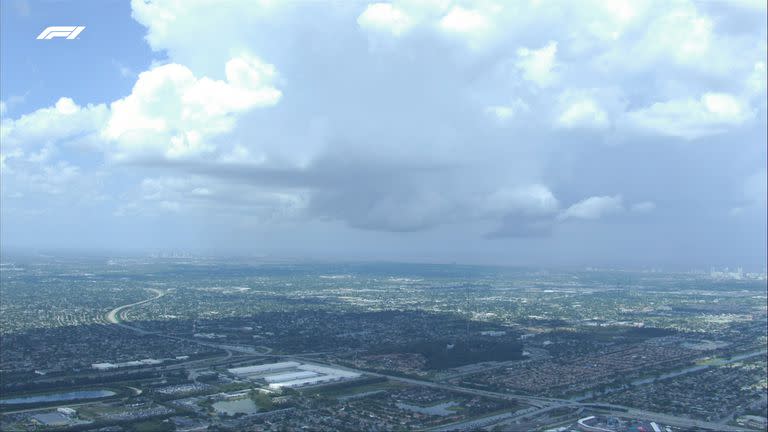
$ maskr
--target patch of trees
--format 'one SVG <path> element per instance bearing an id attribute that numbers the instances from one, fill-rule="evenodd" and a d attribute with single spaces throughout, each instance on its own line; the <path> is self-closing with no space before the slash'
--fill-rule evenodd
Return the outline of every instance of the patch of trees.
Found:
<path id="1" fill-rule="evenodd" d="M 650 338 L 668 336 L 674 335 L 678 333 L 675 329 L 669 329 L 650 327 L 632 327 L 625 332 L 626 335 L 634 337 Z"/>
<path id="2" fill-rule="evenodd" d="M 66 378 L 60 380 L 16 383 L 9 383 L 2 386 L 3 394 L 33 392 L 43 390 L 49 390 L 61 388 L 69 389 L 76 387 L 98 384 L 105 384 L 123 381 L 130 381 L 155 378 L 161 377 L 162 373 L 157 371 L 136 371 L 116 374 L 112 373 L 109 374 Z M 166 376 L 170 376 L 171 372 L 165 372 Z"/>
<path id="3" fill-rule="evenodd" d="M 488 361 L 504 361 L 522 359 L 522 344 L 515 340 L 493 337 L 452 341 L 448 340 L 425 341 L 414 343 L 403 351 L 422 354 L 426 359 L 426 369 L 444 369 Z"/>

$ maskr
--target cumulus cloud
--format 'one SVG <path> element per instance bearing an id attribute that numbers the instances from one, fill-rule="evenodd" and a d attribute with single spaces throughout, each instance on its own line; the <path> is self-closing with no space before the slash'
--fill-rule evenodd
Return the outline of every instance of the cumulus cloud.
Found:
<path id="1" fill-rule="evenodd" d="M 652 22 L 646 37 L 642 42 L 645 49 L 654 54 L 667 54 L 676 62 L 685 64 L 699 61 L 708 51 L 712 42 L 713 23 L 710 18 L 701 14 L 695 9 L 691 7 L 682 7 L 663 14 Z"/>
<path id="2" fill-rule="evenodd" d="M 600 107 L 596 101 L 587 97 L 566 102 L 556 121 L 557 126 L 568 128 L 576 128 L 581 127 L 588 128 L 603 129 L 609 126 L 608 114 Z"/>
<path id="3" fill-rule="evenodd" d="M 79 106 L 71 98 L 62 97 L 52 106 L 39 109 L 31 113 L 23 115 L 16 119 L 4 118 L 0 124 L 0 137 L 3 147 L 19 146 L 29 148 L 49 142 L 60 142 L 84 136 L 98 131 L 104 124 L 109 112 L 106 106 L 102 104 L 96 105 Z"/>
<path id="4" fill-rule="evenodd" d="M 517 50 L 517 66 L 522 71 L 523 77 L 541 87 L 547 87 L 553 84 L 557 79 L 557 74 L 555 70 L 556 64 L 557 42 L 551 41 L 546 45 L 539 49 L 532 49 L 524 47 Z"/>
<path id="5" fill-rule="evenodd" d="M 623 200 L 620 194 L 613 196 L 593 196 L 578 202 L 567 208 L 559 217 L 560 220 L 573 219 L 596 220 L 608 215 L 618 213 L 624 211 Z"/>
<path id="6" fill-rule="evenodd" d="M 505 214 L 512 213 L 534 215 L 542 215 L 551 214 L 557 211 L 559 206 L 558 200 L 546 186 L 537 184 L 500 189 L 494 192 L 487 197 L 486 204 L 488 210 Z"/>
<path id="7" fill-rule="evenodd" d="M 184 158 L 212 152 L 214 149 L 209 141 L 212 137 L 229 131 L 234 127 L 236 116 L 255 107 L 264 107 L 276 104 L 281 99 L 281 92 L 271 85 L 275 75 L 275 68 L 254 57 L 245 56 L 232 59 L 225 64 L 226 81 L 214 80 L 206 77 L 198 78 L 187 68 L 178 64 L 166 64 L 141 73 L 129 96 L 113 102 L 110 107 L 111 115 L 102 135 L 105 139 L 119 143 L 116 158 L 128 158 L 136 154 L 143 155 L 159 154 L 168 158 Z"/>
<path id="8" fill-rule="evenodd" d="M 517 98 L 510 103 L 505 105 L 495 105 L 486 107 L 485 112 L 500 123 L 507 123 L 519 115 L 530 112 L 530 108 L 528 104 L 521 99 Z"/>
<path id="9" fill-rule="evenodd" d="M 364 12 L 358 17 L 357 21 L 361 28 L 377 31 L 383 31 L 388 32 L 395 36 L 400 36 L 413 26 L 412 18 L 394 5 L 390 3 L 375 3 L 367 6 Z"/>
<path id="10" fill-rule="evenodd" d="M 487 233 L 485 237 L 494 238 L 517 237 L 537 237 L 549 235 L 555 223 L 555 216 L 559 208 L 559 202 L 552 192 L 546 186 L 538 184 L 519 186 L 520 187 L 502 189 L 495 192 L 488 197 L 486 205 L 492 214 L 501 214 L 500 223 L 498 227 Z"/>
<path id="11" fill-rule="evenodd" d="M 744 102 L 731 94 L 723 93 L 707 92 L 697 99 L 690 98 L 669 100 L 665 102 L 657 102 L 645 108 L 630 112 L 626 116 L 632 126 L 661 134 L 688 139 L 693 139 L 725 132 L 732 127 L 738 126 L 753 118 L 753 113 Z"/>
<path id="12" fill-rule="evenodd" d="M 120 214 L 232 214 L 244 221 L 300 220 L 340 229 L 408 232 L 446 229 L 495 237 L 539 237 L 601 225 L 568 223 L 577 219 L 598 221 L 609 216 L 640 224 L 659 201 L 673 224 L 686 224 L 686 205 L 721 214 L 731 206 L 750 207 L 734 197 L 744 172 L 755 172 L 765 156 L 758 129 L 765 125 L 765 23 L 754 21 L 735 6 L 683 2 L 638 1 L 530 2 L 433 0 L 341 5 L 314 2 L 232 1 L 225 9 L 214 3 L 132 0 L 133 17 L 146 28 L 147 42 L 162 61 L 137 76 L 131 92 L 106 105 L 79 104 L 77 95 L 23 116 L 2 114 L 2 175 L 53 167 L 71 155 L 62 149 L 70 141 L 87 141 L 93 152 L 83 157 L 97 162 L 67 161 L 84 178 L 105 161 L 116 174 L 112 194 L 121 198 Z M 624 204 L 620 195 L 600 195 L 607 185 L 627 197 L 654 197 L 652 201 Z M 701 141 L 702 146 L 677 146 L 680 139 Z M 129 162 L 134 175 L 117 174 Z M 725 206 L 711 200 L 722 195 Z"/>
<path id="13" fill-rule="evenodd" d="M 439 27 L 444 33 L 458 35 L 466 39 L 476 49 L 479 43 L 483 40 L 492 29 L 492 22 L 486 15 L 479 11 L 458 6 L 454 6 L 439 22 Z"/>
<path id="14" fill-rule="evenodd" d="M 280 223 L 300 219 L 307 204 L 305 195 L 292 189 L 271 188 L 239 183 L 235 184 L 206 176 L 194 175 L 177 176 L 149 177 L 143 179 L 138 190 L 127 197 L 128 201 L 120 205 L 115 214 L 121 216 L 138 215 L 147 216 L 156 215 L 165 212 L 185 212 L 189 214 L 205 214 L 212 207 L 217 209 L 217 213 L 241 216 L 247 215 L 250 220 L 268 223 Z"/>

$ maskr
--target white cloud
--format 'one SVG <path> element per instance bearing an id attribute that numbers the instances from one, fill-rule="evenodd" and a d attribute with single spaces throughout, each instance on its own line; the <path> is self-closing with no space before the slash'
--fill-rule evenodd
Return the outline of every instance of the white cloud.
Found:
<path id="1" fill-rule="evenodd" d="M 360 27 L 368 30 L 388 32 L 395 36 L 400 36 L 410 29 L 414 24 L 413 19 L 403 11 L 390 3 L 375 3 L 367 6 L 364 12 L 358 17 L 357 21 Z"/>
<path id="2" fill-rule="evenodd" d="M 91 178 L 90 185 L 87 178 L 79 167 L 67 161 L 60 161 L 48 163 L 46 159 L 20 165 L 24 169 L 15 169 L 3 173 L 4 181 L 8 181 L 14 193 L 29 196 L 31 192 L 44 194 L 49 196 L 92 197 L 86 192 L 96 186 Z M 4 195 L 7 189 L 3 188 Z M 22 161 L 21 163 L 30 161 Z"/>
<path id="3" fill-rule="evenodd" d="M 127 196 L 125 208 L 161 213 L 163 206 L 188 213 L 238 212 L 233 225 L 254 215 L 300 215 L 323 229 L 335 223 L 373 230 L 425 230 L 453 223 L 457 233 L 486 232 L 488 225 L 502 225 L 497 236 L 549 234 L 565 220 L 597 218 L 625 208 L 617 197 L 591 197 L 562 210 L 553 191 L 577 201 L 608 181 L 616 191 L 677 203 L 681 196 L 706 212 L 712 195 L 734 200 L 727 205 L 751 208 L 729 177 L 752 171 L 765 158 L 755 113 L 756 100 L 765 101 L 764 24 L 738 26 L 757 22 L 729 4 L 712 6 L 682 0 L 672 3 L 650 0 L 551 2 L 381 0 L 372 4 L 230 0 L 227 7 L 208 1 L 133 0 L 134 17 L 147 28 L 147 40 L 165 64 L 153 66 L 135 80 L 133 91 L 110 106 L 77 106 L 72 99 L 28 114 L 36 120 L 5 120 L 17 111 L 6 98 L 1 158 L 5 183 L 9 169 L 28 174 L 67 158 L 86 181 L 94 167 L 119 158 L 132 162 L 130 176 L 123 167 L 109 167 L 116 195 Z M 703 138 L 739 127 L 738 135 L 692 147 L 671 145 L 670 137 Z M 69 153 L 63 141 L 102 138 L 97 154 Z M 134 181 L 158 173 L 187 180 L 186 184 L 167 183 L 152 191 Z M 654 224 L 691 216 L 673 205 Z M 649 211 L 653 203 L 626 203 L 628 211 Z M 368 49 L 380 40 L 392 49 Z M 275 66 L 245 55 L 251 51 Z M 562 231 L 582 229 L 574 223 Z M 660 136 L 643 140 L 648 131 Z M 604 146 L 608 138 L 621 145 Z M 701 179 L 702 172 L 720 174 Z"/>
<path id="4" fill-rule="evenodd" d="M 491 24 L 490 20 L 482 13 L 476 10 L 468 9 L 459 6 L 455 6 L 439 21 L 439 27 L 444 31 L 450 33 L 454 33 L 466 35 L 477 35 L 490 29 Z"/>
<path id="5" fill-rule="evenodd" d="M 630 25 L 639 19 L 648 7 L 648 2 L 641 0 L 613 0 L 611 1 L 599 1 L 584 8 L 589 10 L 589 14 L 595 17 L 590 20 L 586 20 L 585 27 L 589 30 L 592 35 L 604 40 L 614 41 L 619 39 Z"/>
<path id="6" fill-rule="evenodd" d="M 746 104 L 730 94 L 724 93 L 705 93 L 698 99 L 677 99 L 664 102 L 658 102 L 648 107 L 628 113 L 626 117 L 632 126 L 666 135 L 688 139 L 694 139 L 724 132 L 730 128 L 741 125 L 752 118 L 753 114 Z"/>
<path id="7" fill-rule="evenodd" d="M 483 206 L 486 212 L 493 214 L 503 214 L 512 213 L 530 215 L 545 215 L 557 212 L 559 205 L 558 201 L 551 191 L 545 185 L 535 184 L 500 189 L 494 192 L 487 197 Z"/>
<path id="8" fill-rule="evenodd" d="M 607 113 L 600 107 L 596 101 L 588 97 L 582 97 L 566 102 L 561 112 L 556 121 L 557 126 L 565 128 L 577 128 L 581 127 L 586 128 L 603 129 L 607 128 L 610 124 Z"/>
<path id="9" fill-rule="evenodd" d="M 470 47 L 477 48 L 488 38 L 494 26 L 494 19 L 487 14 L 500 8 L 491 2 L 477 4 L 484 7 L 476 9 L 455 4 L 456 2 L 449 0 L 417 1 L 402 0 L 389 3 L 370 3 L 357 18 L 358 25 L 364 30 L 375 33 L 382 33 L 397 37 L 404 35 L 416 27 L 420 27 L 450 35 L 454 35 L 467 42 Z"/>
<path id="10" fill-rule="evenodd" d="M 183 2 L 163 0 L 156 1 L 142 0 L 131 0 L 132 17 L 148 29 L 146 39 L 152 48 L 157 51 L 165 49 L 179 50 L 196 45 L 200 47 L 204 41 L 216 40 L 213 33 L 233 39 L 240 34 L 247 33 L 246 24 L 264 17 L 272 17 L 283 9 L 291 7 L 290 3 L 276 0 L 229 0 L 226 8 L 217 2 L 202 0 L 192 0 Z M 217 23 L 216 32 L 204 31 L 212 23 Z M 230 56 L 234 53 L 228 52 L 232 45 L 227 45 L 223 53 Z M 196 53 L 217 54 L 197 49 Z M 238 50 L 245 47 L 237 46 Z"/>
<path id="11" fill-rule="evenodd" d="M 699 61 L 708 51 L 712 42 L 713 24 L 711 20 L 691 7 L 684 7 L 670 12 L 663 15 L 653 22 L 647 32 L 648 38 L 642 42 L 650 51 L 669 54 L 676 62 L 687 63 Z"/>
<path id="12" fill-rule="evenodd" d="M 232 58 L 225 66 L 226 81 L 213 80 L 206 77 L 196 78 L 188 68 L 178 64 L 166 64 L 141 73 L 130 95 L 111 104 L 111 116 L 102 134 L 105 139 L 118 142 L 117 159 L 123 159 L 138 155 L 160 155 L 170 158 L 185 158 L 212 152 L 214 148 L 209 139 L 233 129 L 237 115 L 256 107 L 264 107 L 276 104 L 281 99 L 281 92 L 271 85 L 276 73 L 274 67 L 250 56 Z"/>
<path id="13" fill-rule="evenodd" d="M 277 220 L 297 219 L 307 206 L 306 199 L 302 192 L 287 188 L 267 188 L 256 185 L 236 184 L 205 176 L 189 175 L 153 177 L 143 179 L 136 194 L 133 194 L 129 202 L 118 209 L 120 215 L 132 214 L 151 215 L 166 212 L 213 213 L 247 214 L 249 218 L 264 220 L 270 219 Z"/>
<path id="14" fill-rule="evenodd" d="M 559 215 L 559 220 L 576 219 L 596 220 L 610 214 L 621 212 L 624 210 L 622 197 L 619 194 L 614 196 L 594 196 L 578 202 L 572 205 Z"/>
<path id="15" fill-rule="evenodd" d="M 201 196 L 211 196 L 212 192 L 207 188 L 201 187 L 197 187 L 199 188 L 194 188 L 191 192 L 192 195 Z"/>
<path id="16" fill-rule="evenodd" d="M 547 87 L 552 85 L 557 79 L 557 74 L 555 70 L 557 50 L 558 46 L 557 42 L 551 41 L 546 45 L 539 49 L 521 48 L 517 50 L 517 66 L 522 72 L 525 79 L 533 82 L 541 87 Z"/>
<path id="17" fill-rule="evenodd" d="M 529 105 L 519 98 L 506 105 L 493 105 L 485 108 L 485 112 L 496 119 L 499 123 L 505 123 L 511 120 L 519 114 L 526 113 L 530 111 Z"/>
<path id="18" fill-rule="evenodd" d="M 71 98 L 61 97 L 53 106 L 39 109 L 16 119 L 4 118 L 0 124 L 0 140 L 4 148 L 8 146 L 22 146 L 28 148 L 54 141 L 58 142 L 79 137 L 96 132 L 102 127 L 108 116 L 108 108 L 102 104 L 96 105 L 78 106 Z"/>
<path id="19" fill-rule="evenodd" d="M 690 1 L 682 1 L 673 3 L 648 2 L 648 7 L 642 10 L 638 18 L 633 19 L 631 27 L 617 43 L 606 44 L 595 57 L 595 61 L 606 75 L 615 73 L 626 79 L 628 73 L 648 77 L 650 86 L 656 84 L 685 86 L 702 77 L 732 82 L 733 76 L 742 74 L 746 63 L 758 56 L 764 59 L 764 32 L 760 38 L 753 39 L 759 32 L 743 32 L 727 28 L 742 20 L 730 16 L 742 14 L 733 2 L 724 2 L 717 7 L 721 11 L 715 12 L 706 3 Z M 742 24 L 756 31 L 759 25 L 755 22 Z M 665 98 L 678 98 L 681 94 L 669 93 Z M 674 81 L 683 80 L 679 83 L 668 81 L 673 77 Z M 749 33 L 753 36 L 744 37 Z"/>

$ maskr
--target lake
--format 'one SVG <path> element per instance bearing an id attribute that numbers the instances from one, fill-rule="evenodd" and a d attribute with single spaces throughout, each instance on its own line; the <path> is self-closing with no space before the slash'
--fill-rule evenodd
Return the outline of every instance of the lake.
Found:
<path id="1" fill-rule="evenodd" d="M 25 404 L 71 401 L 85 399 L 93 399 L 113 396 L 117 393 L 107 390 L 87 390 L 83 391 L 76 391 L 38 395 L 4 399 L 0 399 L 0 404 L 14 405 Z"/>
<path id="2" fill-rule="evenodd" d="M 253 414 L 258 412 L 259 410 L 254 401 L 249 398 L 244 398 L 240 399 L 221 401 L 212 404 L 217 413 L 233 416 L 237 414 Z"/>

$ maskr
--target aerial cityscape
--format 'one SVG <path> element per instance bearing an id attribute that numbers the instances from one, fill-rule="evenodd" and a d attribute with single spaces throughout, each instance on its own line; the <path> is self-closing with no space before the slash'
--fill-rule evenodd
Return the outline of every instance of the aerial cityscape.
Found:
<path id="1" fill-rule="evenodd" d="M 148 257 L 89 259 L 18 256 L 0 263 L 2 306 L 0 360 L 2 431 L 49 430 L 525 430 L 763 430 L 766 425 L 766 347 L 766 273 L 677 273 L 599 269 L 550 270 L 502 267 L 369 263 L 340 263 Z"/>
<path id="2" fill-rule="evenodd" d="M 0 432 L 768 432 L 768 0 L 0 0 Z"/>

